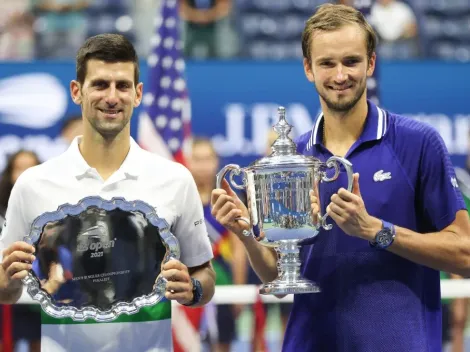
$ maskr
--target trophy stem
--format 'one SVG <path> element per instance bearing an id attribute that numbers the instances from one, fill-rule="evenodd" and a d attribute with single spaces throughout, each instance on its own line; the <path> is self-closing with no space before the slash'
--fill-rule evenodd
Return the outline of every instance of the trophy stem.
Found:
<path id="1" fill-rule="evenodd" d="M 301 265 L 300 256 L 300 248 L 298 239 L 292 240 L 282 240 L 278 242 L 278 247 L 276 247 L 279 256 L 278 263 L 278 275 L 277 279 L 271 282 L 264 284 L 260 290 L 260 294 L 270 294 L 279 295 L 303 293 L 313 293 L 320 292 L 319 286 L 315 283 L 302 277 L 300 270 Z"/>

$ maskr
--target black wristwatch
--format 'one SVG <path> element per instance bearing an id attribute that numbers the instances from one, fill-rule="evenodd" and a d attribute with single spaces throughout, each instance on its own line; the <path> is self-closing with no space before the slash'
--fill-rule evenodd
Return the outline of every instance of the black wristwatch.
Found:
<path id="1" fill-rule="evenodd" d="M 193 291 L 192 289 L 193 295 L 193 300 L 190 302 L 183 305 L 187 306 L 192 306 L 200 302 L 202 298 L 203 292 L 202 286 L 199 280 L 195 279 L 196 278 L 191 278 L 191 280 L 193 287 Z"/>
<path id="2" fill-rule="evenodd" d="M 381 249 L 385 249 L 389 247 L 393 242 L 395 238 L 395 234 L 396 236 L 394 225 L 383 220 L 382 221 L 382 229 L 376 234 L 375 239 L 373 242 L 369 242 L 371 247 Z"/>

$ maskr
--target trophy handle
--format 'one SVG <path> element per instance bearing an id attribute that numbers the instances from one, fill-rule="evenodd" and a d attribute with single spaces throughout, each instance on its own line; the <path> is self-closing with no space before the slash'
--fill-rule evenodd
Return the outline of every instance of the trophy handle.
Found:
<path id="1" fill-rule="evenodd" d="M 245 177 L 244 180 L 245 185 L 240 185 L 236 183 L 236 182 L 233 178 L 236 174 L 237 176 L 242 173 L 246 176 L 246 172 L 239 165 L 233 164 L 228 164 L 219 171 L 216 176 L 216 188 L 222 188 L 222 180 L 225 178 L 226 174 L 230 173 L 229 179 L 229 183 L 235 188 L 241 190 L 245 190 L 246 188 L 245 186 L 247 183 Z M 250 220 L 244 217 L 239 217 L 235 220 L 245 222 L 251 228 L 253 225 Z M 253 236 L 252 231 L 248 230 L 243 230 L 243 236 Z M 251 218 L 251 207 L 247 206 Z"/>
<path id="2" fill-rule="evenodd" d="M 216 188 L 220 189 L 221 187 L 222 189 L 222 181 L 225 177 L 227 173 L 231 173 L 230 174 L 229 180 L 231 185 L 237 189 L 244 190 L 246 186 L 237 184 L 233 178 L 236 175 L 241 175 L 239 174 L 245 171 L 239 166 L 235 164 L 228 164 L 219 171 L 216 176 Z"/>
<path id="3" fill-rule="evenodd" d="M 331 156 L 326 162 L 326 168 L 334 168 L 335 173 L 332 177 L 328 177 L 325 172 L 321 172 L 321 181 L 326 182 L 330 182 L 334 181 L 339 177 L 340 169 L 339 163 L 343 165 L 345 169 L 347 174 L 348 180 L 347 190 L 352 193 L 353 181 L 353 174 L 352 163 L 346 159 L 341 157 L 335 156 Z M 329 215 L 325 213 L 322 217 L 319 213 L 319 222 L 318 226 L 323 228 L 326 230 L 331 230 L 333 225 L 331 224 L 327 224 L 326 221 Z"/>

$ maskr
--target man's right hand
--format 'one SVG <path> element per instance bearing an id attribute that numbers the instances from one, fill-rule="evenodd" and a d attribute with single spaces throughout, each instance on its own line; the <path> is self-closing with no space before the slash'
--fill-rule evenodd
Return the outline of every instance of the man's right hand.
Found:
<path id="1" fill-rule="evenodd" d="M 212 191 L 211 200 L 212 214 L 218 222 L 230 231 L 236 234 L 240 239 L 244 239 L 243 231 L 246 230 L 251 231 L 251 227 L 243 221 L 235 220 L 240 217 L 243 217 L 249 220 L 250 219 L 248 210 L 236 194 L 231 188 L 227 181 L 222 179 L 222 189 L 215 189 Z"/>
<path id="2" fill-rule="evenodd" d="M 32 267 L 31 263 L 35 260 L 35 256 L 32 254 L 36 251 L 34 247 L 22 241 L 12 243 L 8 248 L 3 250 L 3 258 L 1 264 L 7 280 L 6 286 L 16 285 L 20 285 L 22 280 L 27 276 Z"/>

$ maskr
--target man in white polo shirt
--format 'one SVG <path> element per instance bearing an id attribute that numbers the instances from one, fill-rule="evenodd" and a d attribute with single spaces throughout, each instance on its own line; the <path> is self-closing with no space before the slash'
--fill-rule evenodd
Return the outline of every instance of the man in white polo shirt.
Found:
<path id="1" fill-rule="evenodd" d="M 105 199 L 122 196 L 128 201 L 141 200 L 155 208 L 159 217 L 164 218 L 179 241 L 181 253 L 180 261 L 174 260 L 167 262 L 162 269 L 162 275 L 169 280 L 166 288 L 165 299 L 153 307 L 144 307 L 135 315 L 122 315 L 115 321 L 108 323 L 85 322 L 80 324 L 69 318 L 57 320 L 43 313 L 41 350 L 49 352 L 68 351 L 136 351 L 171 351 L 171 299 L 188 306 L 202 306 L 213 297 L 215 276 L 211 263 L 212 251 L 203 220 L 203 212 L 196 186 L 189 171 L 181 165 L 145 151 L 138 146 L 130 136 L 130 121 L 133 109 L 141 103 L 143 85 L 139 81 L 139 70 L 138 59 L 132 44 L 121 35 L 105 34 L 93 37 L 87 40 L 77 54 L 77 79 L 71 82 L 71 94 L 75 103 L 81 105 L 83 120 L 83 136 L 76 138 L 68 150 L 63 154 L 23 173 L 12 192 L 0 241 L 3 249 L 3 258 L 0 267 L 0 303 L 15 303 L 21 295 L 23 286 L 21 279 L 25 278 L 35 259 L 33 247 L 22 241 L 35 218 L 44 213 L 57 210 L 58 206 L 65 203 L 75 204 L 86 196 L 99 196 Z"/>

